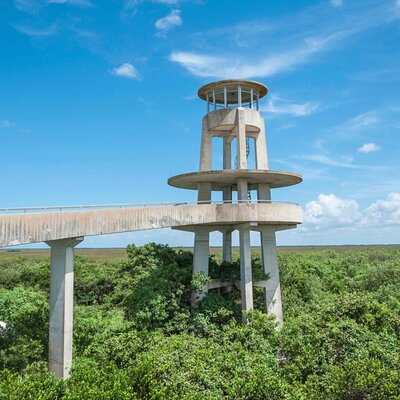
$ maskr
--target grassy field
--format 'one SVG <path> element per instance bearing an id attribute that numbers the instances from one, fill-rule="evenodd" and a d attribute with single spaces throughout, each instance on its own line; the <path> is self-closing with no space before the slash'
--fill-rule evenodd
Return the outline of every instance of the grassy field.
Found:
<path id="1" fill-rule="evenodd" d="M 293 253 L 327 250 L 331 250 L 339 252 L 355 250 L 380 249 L 400 249 L 400 245 L 340 245 L 336 246 L 278 246 L 279 251 Z M 93 260 L 110 260 L 118 258 L 126 258 L 127 256 L 125 248 L 79 248 L 75 250 L 75 255 L 86 257 Z M 34 258 L 50 257 L 50 249 L 0 249 L 0 260 L 10 259 L 23 256 L 24 257 Z M 220 255 L 222 250 L 221 247 L 210 247 L 210 253 L 214 255 Z M 177 247 L 174 249 L 180 249 L 192 251 L 192 247 Z M 234 247 L 233 252 L 238 254 L 239 247 Z M 259 247 L 253 247 L 253 252 L 259 251 Z"/>

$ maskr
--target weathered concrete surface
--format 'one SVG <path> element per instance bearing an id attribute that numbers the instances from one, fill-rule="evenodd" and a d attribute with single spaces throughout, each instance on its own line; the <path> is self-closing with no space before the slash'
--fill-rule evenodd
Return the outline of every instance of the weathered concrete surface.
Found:
<path id="1" fill-rule="evenodd" d="M 302 182 L 302 178 L 299 174 L 287 172 L 256 169 L 258 170 L 238 169 L 231 170 L 225 169 L 223 170 L 218 170 L 195 172 L 187 173 L 174 176 L 168 179 L 168 184 L 174 187 L 185 189 L 198 190 L 199 183 L 207 182 L 211 184 L 211 191 L 221 191 L 228 187 L 232 187 L 236 191 L 237 180 L 243 178 L 247 180 L 249 190 L 253 190 L 258 189 L 260 185 L 269 185 L 270 188 L 280 188 L 297 184 Z"/>
<path id="2" fill-rule="evenodd" d="M 248 204 L 213 204 L 134 208 L 87 211 L 37 213 L 25 214 L 0 215 L 0 247 L 41 242 L 85 236 L 89 236 L 142 230 L 190 225 L 213 224 L 219 225 L 246 222 L 256 222 L 277 225 L 298 224 L 302 222 L 301 209 L 298 205 L 287 203 L 274 203 L 268 204 L 256 203 Z"/>
<path id="3" fill-rule="evenodd" d="M 50 290 L 50 309 L 49 332 L 49 350 L 48 367 L 50 372 L 54 373 L 57 377 L 65 379 L 69 377 L 70 370 L 72 365 L 73 312 L 74 258 L 74 247 L 81 242 L 84 238 L 76 238 L 46 242 L 51 248 L 51 267 Z"/>

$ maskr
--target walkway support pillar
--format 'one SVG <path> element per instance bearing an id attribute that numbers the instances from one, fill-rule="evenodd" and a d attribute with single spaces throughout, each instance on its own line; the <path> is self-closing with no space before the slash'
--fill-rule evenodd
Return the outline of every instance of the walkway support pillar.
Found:
<path id="1" fill-rule="evenodd" d="M 84 238 L 69 238 L 65 239 L 45 242 L 51 247 L 51 266 L 50 289 L 50 310 L 49 333 L 49 354 L 48 365 L 49 371 L 53 373 L 58 377 L 64 379 L 69 377 L 70 370 L 72 363 L 72 344 L 73 322 L 73 292 L 74 274 L 73 270 L 74 264 L 74 247 L 81 242 Z"/>
<path id="2" fill-rule="evenodd" d="M 207 278 L 209 274 L 209 232 L 208 228 L 200 227 L 195 230 L 194 252 L 193 255 L 193 275 L 202 273 Z M 201 300 L 204 298 L 208 291 L 208 283 L 201 289 L 193 292 L 191 298 L 191 307 L 196 308 Z"/>
<path id="3" fill-rule="evenodd" d="M 240 286 L 241 290 L 242 312 L 243 312 L 242 317 L 244 323 L 248 322 L 247 321 L 246 311 L 253 310 L 253 292 L 252 271 L 251 258 L 250 235 L 250 229 L 246 227 L 247 228 L 239 228 L 240 256 Z"/>
<path id="4" fill-rule="evenodd" d="M 283 318 L 281 294 L 279 271 L 275 233 L 275 227 L 263 227 L 260 229 L 261 235 L 261 246 L 263 270 L 268 276 L 267 282 L 264 291 L 266 312 L 274 315 L 278 323 L 278 329 L 280 329 L 283 323 Z"/>

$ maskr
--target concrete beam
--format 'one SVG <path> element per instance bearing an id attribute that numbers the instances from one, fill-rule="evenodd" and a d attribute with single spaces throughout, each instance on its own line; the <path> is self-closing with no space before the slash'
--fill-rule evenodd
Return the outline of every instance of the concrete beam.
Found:
<path id="1" fill-rule="evenodd" d="M 72 238 L 46 242 L 51 247 L 51 266 L 50 289 L 50 310 L 49 333 L 49 352 L 48 367 L 50 372 L 54 373 L 57 377 L 65 379 L 68 378 L 72 362 L 73 305 L 74 263 L 74 247 L 81 242 L 84 238 Z"/>

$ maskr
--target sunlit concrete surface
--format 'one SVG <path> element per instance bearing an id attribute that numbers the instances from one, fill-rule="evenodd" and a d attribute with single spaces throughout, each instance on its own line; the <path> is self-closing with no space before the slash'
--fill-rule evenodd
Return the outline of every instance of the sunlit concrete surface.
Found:
<path id="1" fill-rule="evenodd" d="M 162 228 L 192 225 L 234 224 L 245 222 L 255 221 L 261 224 L 286 225 L 301 223 L 301 209 L 297 204 L 283 203 L 245 203 L 241 204 L 207 204 L 115 209 L 111 209 L 87 211 L 70 211 L 16 214 L 0 214 L 0 247 L 42 242 L 70 238 Z"/>

